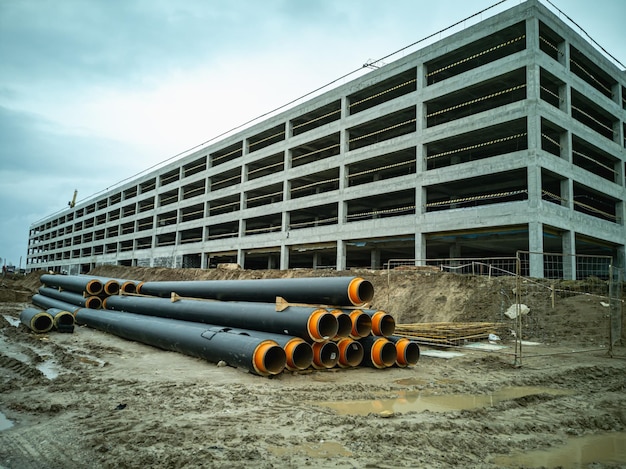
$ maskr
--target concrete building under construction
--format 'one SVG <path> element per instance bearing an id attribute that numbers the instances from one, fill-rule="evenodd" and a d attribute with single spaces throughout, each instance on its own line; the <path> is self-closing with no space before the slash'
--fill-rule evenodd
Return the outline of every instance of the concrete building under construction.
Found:
<path id="1" fill-rule="evenodd" d="M 390 259 L 417 259 L 515 256 L 516 251 L 612 256 L 616 264 L 624 266 L 626 198 L 625 182 L 626 144 L 626 73 L 538 1 L 529 0 L 212 144 L 34 224 L 30 227 L 27 267 L 79 273 L 99 264 L 207 268 L 230 261 L 250 269 L 383 267 Z M 531 257 L 529 275 L 544 277 L 543 256 Z M 576 262 L 562 262 L 565 277 L 575 277 Z"/>

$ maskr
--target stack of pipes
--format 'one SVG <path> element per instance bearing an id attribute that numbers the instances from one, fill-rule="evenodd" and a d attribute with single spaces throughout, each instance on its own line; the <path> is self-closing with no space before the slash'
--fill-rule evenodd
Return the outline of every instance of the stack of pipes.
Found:
<path id="1" fill-rule="evenodd" d="M 244 368 L 262 376 L 279 375 L 285 368 L 294 371 L 307 369 L 348 368 L 360 365 L 382 368 L 415 365 L 419 358 L 419 346 L 409 339 L 394 336 L 395 322 L 392 316 L 383 311 L 364 307 L 373 299 L 373 285 L 360 277 L 325 277 L 247 280 L 171 281 L 144 282 L 93 276 L 46 275 L 40 278 L 44 285 L 33 298 L 33 303 L 40 307 L 69 310 L 77 323 L 160 348 Z"/>

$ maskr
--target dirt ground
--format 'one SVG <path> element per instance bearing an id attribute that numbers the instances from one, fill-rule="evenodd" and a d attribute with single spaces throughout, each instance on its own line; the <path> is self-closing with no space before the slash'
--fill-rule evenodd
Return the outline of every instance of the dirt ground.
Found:
<path id="1" fill-rule="evenodd" d="M 36 273 L 19 280 L 4 280 L 0 292 L 0 468 L 23 469 L 48 468 L 251 468 L 393 468 L 626 467 L 626 453 L 618 450 L 613 459 L 605 460 L 602 448 L 587 462 L 538 463 L 529 457 L 534 451 L 563 447 L 568 443 L 581 446 L 577 437 L 611 436 L 615 445 L 626 448 L 626 349 L 618 345 L 612 359 L 600 346 L 607 341 L 604 328 L 592 340 L 595 351 L 532 357 L 516 368 L 511 355 L 455 348 L 463 355 L 444 359 L 432 355 L 442 350 L 424 346 L 417 366 L 405 368 L 305 370 L 264 378 L 233 368 L 132 342 L 85 327 L 77 327 L 72 335 L 59 333 L 35 334 L 19 323 L 18 316 L 40 284 Z M 374 305 L 393 314 L 398 323 L 445 321 L 494 321 L 501 316 L 503 280 L 450 275 L 399 275 L 390 282 L 379 272 L 362 272 L 375 285 Z M 103 267 L 94 274 L 144 280 L 207 278 L 251 278 L 284 275 L 321 275 L 317 272 L 171 270 Z M 567 352 L 582 339 L 552 323 L 551 330 L 542 329 L 542 338 L 551 338 L 553 344 L 536 345 L 534 351 Z M 598 306 L 574 295 L 560 306 L 578 318 Z M 510 348 L 512 342 L 504 336 L 501 344 Z M 505 459 L 521 453 L 522 459 Z"/>

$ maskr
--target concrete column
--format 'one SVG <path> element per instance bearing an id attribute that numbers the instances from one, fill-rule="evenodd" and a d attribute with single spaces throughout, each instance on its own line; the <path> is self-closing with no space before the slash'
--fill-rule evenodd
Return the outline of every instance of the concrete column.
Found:
<path id="1" fill-rule="evenodd" d="M 540 208 L 542 197 L 541 172 L 541 167 L 533 164 L 528 166 L 527 171 L 528 206 L 531 210 Z"/>
<path id="2" fill-rule="evenodd" d="M 370 268 L 373 269 L 380 269 L 381 267 L 381 254 L 379 249 L 373 248 L 370 252 L 370 257 L 371 261 Z"/>
<path id="3" fill-rule="evenodd" d="M 559 143 L 561 147 L 560 150 L 560 157 L 572 164 L 573 159 L 572 140 L 572 136 L 570 131 L 565 131 L 560 134 L 560 139 Z"/>
<path id="4" fill-rule="evenodd" d="M 415 236 L 415 253 L 416 265 L 425 265 L 426 253 L 426 242 L 425 235 L 418 231 L 416 231 Z"/>
<path id="5" fill-rule="evenodd" d="M 242 249 L 237 249 L 237 264 L 243 268 L 245 268 L 245 251 Z"/>
<path id="6" fill-rule="evenodd" d="M 346 242 L 340 239 L 337 242 L 337 253 L 336 270 L 346 270 Z"/>
<path id="7" fill-rule="evenodd" d="M 312 267 L 313 269 L 317 269 L 321 264 L 321 257 L 319 252 L 314 252 L 312 262 L 313 260 Z"/>
<path id="8" fill-rule="evenodd" d="M 289 267 L 289 248 L 286 244 L 282 244 L 280 248 L 280 267 L 279 265 L 280 270 L 287 270 Z"/>
<path id="9" fill-rule="evenodd" d="M 561 181 L 560 185 L 561 191 L 561 196 L 562 200 L 561 205 L 568 208 L 568 209 L 572 210 L 574 209 L 573 184 L 573 180 L 569 179 Z"/>
<path id="10" fill-rule="evenodd" d="M 543 227 L 541 222 L 530 222 L 528 225 L 528 239 L 530 255 L 529 258 L 529 273 L 531 277 L 540 278 L 544 278 L 543 251 Z"/>
<path id="11" fill-rule="evenodd" d="M 576 252 L 575 231 L 565 231 L 562 235 L 563 266 L 563 279 L 576 280 Z"/>

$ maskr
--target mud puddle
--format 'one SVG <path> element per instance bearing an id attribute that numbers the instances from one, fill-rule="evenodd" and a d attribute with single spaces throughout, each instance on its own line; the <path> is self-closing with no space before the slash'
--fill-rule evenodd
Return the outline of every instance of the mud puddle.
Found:
<path id="1" fill-rule="evenodd" d="M 366 415 L 370 413 L 390 412 L 395 413 L 418 412 L 427 410 L 433 412 L 443 412 L 461 410 L 468 410 L 483 407 L 491 407 L 502 401 L 540 394 L 559 395 L 570 395 L 572 391 L 540 387 L 524 386 L 520 387 L 506 387 L 489 394 L 467 394 L 433 395 L 427 392 L 419 391 L 409 391 L 401 392 L 397 398 L 389 399 L 381 399 L 362 401 L 334 401 L 318 402 L 317 404 L 330 408 L 342 415 Z"/>
<path id="2" fill-rule="evenodd" d="M 0 431 L 6 430 L 11 428 L 14 424 L 13 421 L 9 420 L 1 411 L 0 413 Z"/>
<path id="3" fill-rule="evenodd" d="M 325 458 L 343 456 L 353 456 L 352 452 L 348 450 L 341 444 L 337 442 L 328 441 L 324 441 L 319 443 L 309 443 L 287 446 L 278 446 L 270 447 L 269 450 L 277 457 L 288 456 L 294 453 L 300 453 L 312 458 Z"/>
<path id="4" fill-rule="evenodd" d="M 516 467 L 521 466 L 529 468 L 541 467 L 546 468 L 581 468 L 593 463 L 612 465 L 626 464 L 626 432 L 616 432 L 603 434 L 569 438 L 566 444 L 546 450 L 539 450 L 496 457 L 492 462 L 501 467 Z"/>

